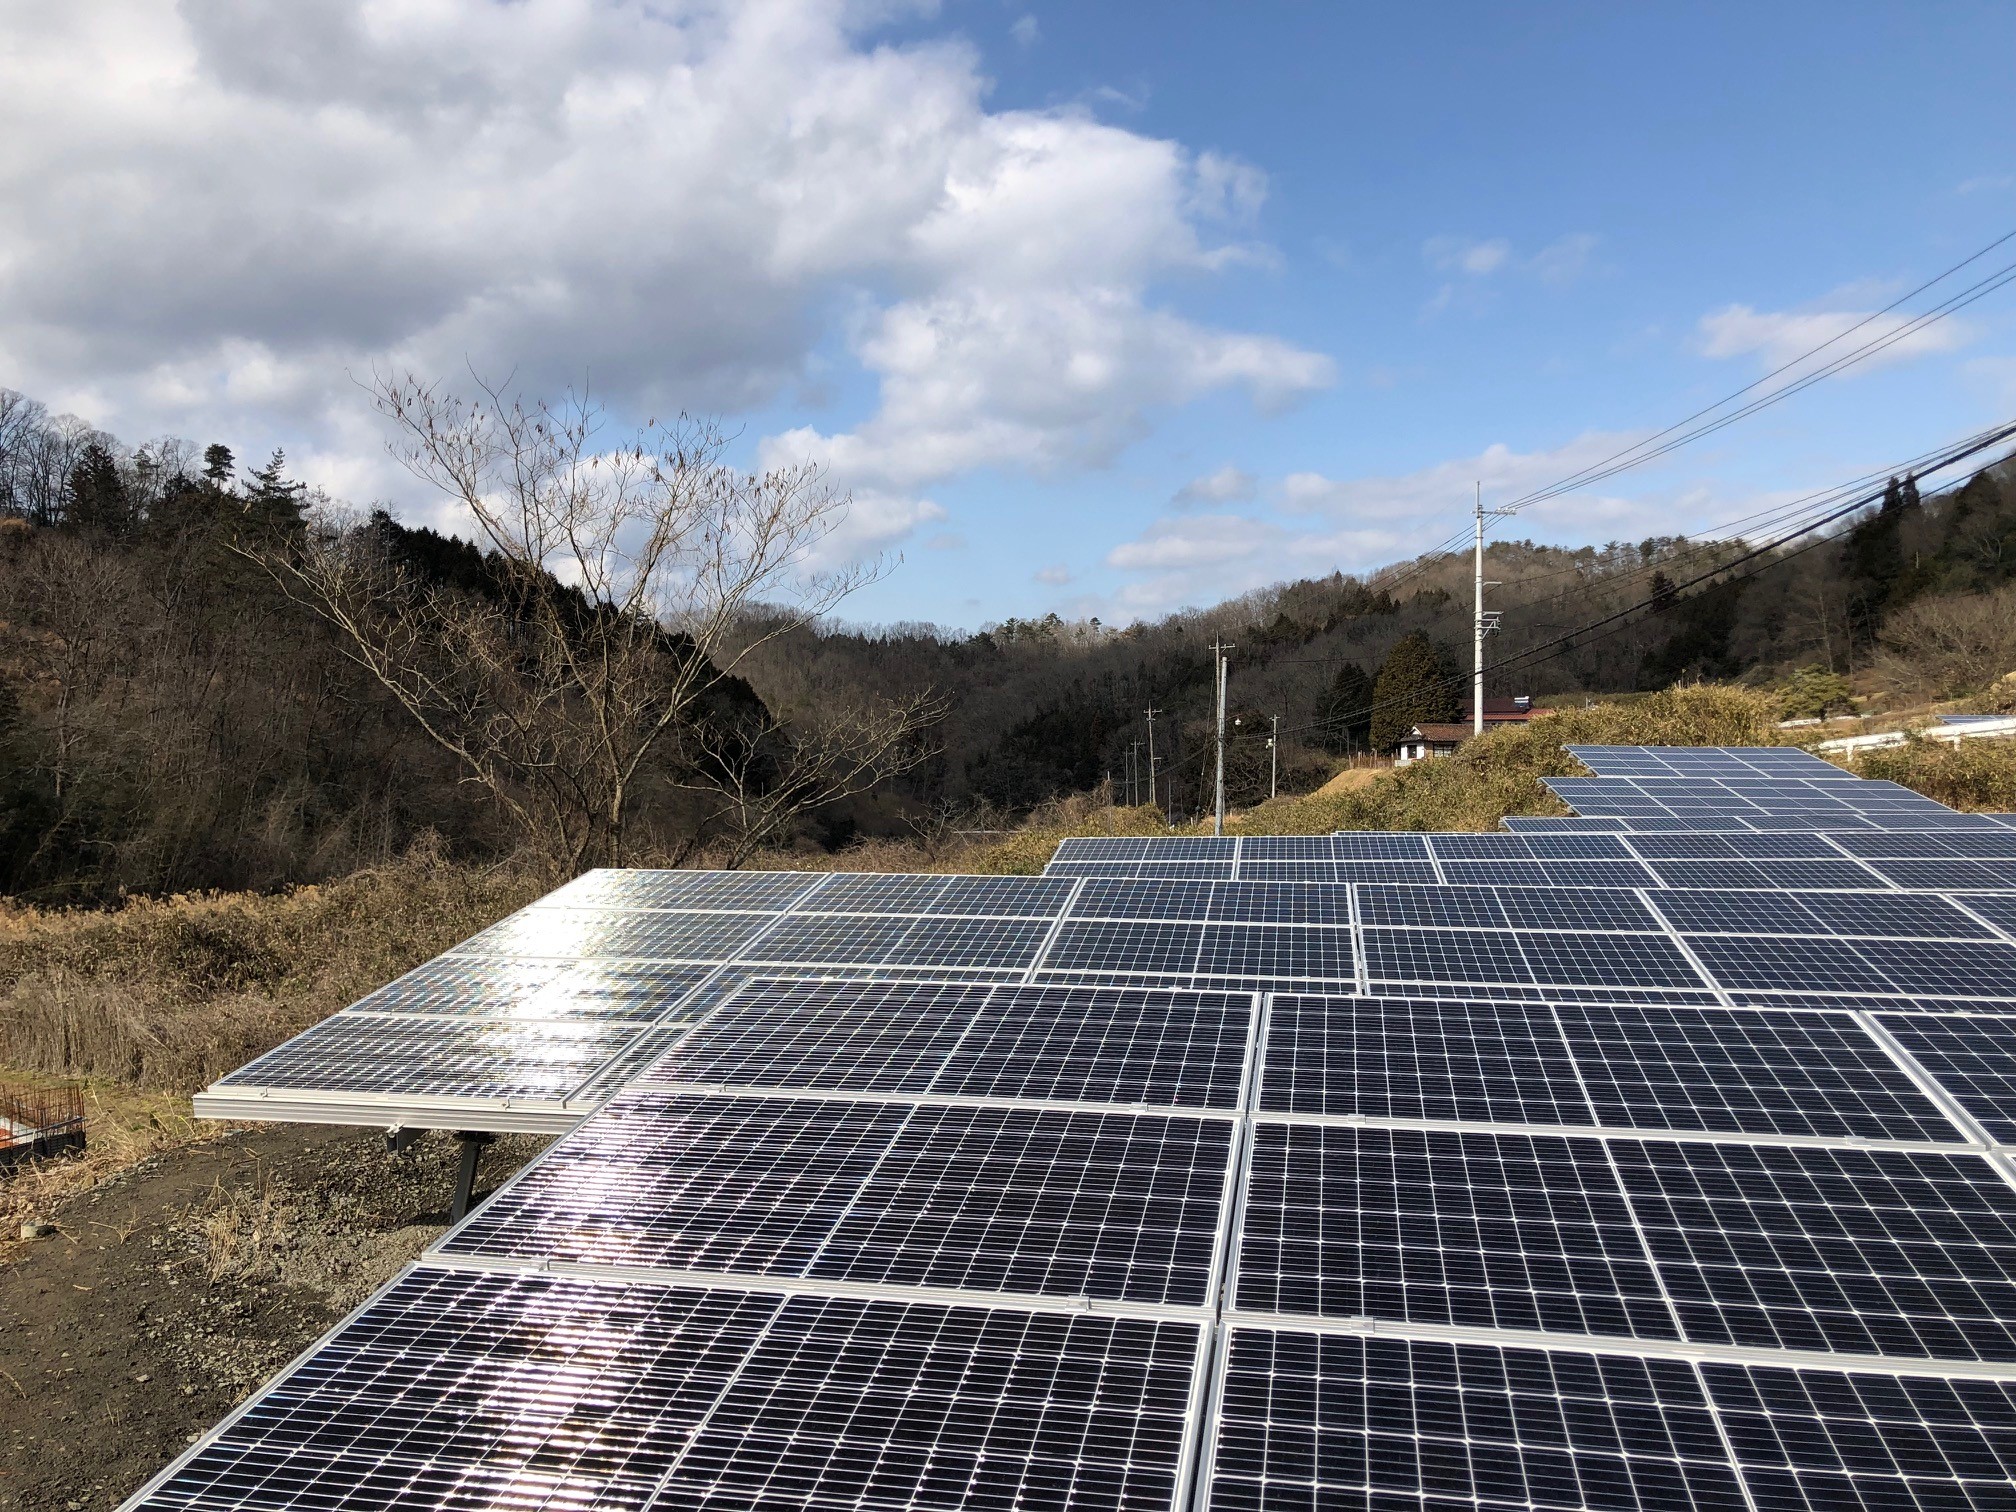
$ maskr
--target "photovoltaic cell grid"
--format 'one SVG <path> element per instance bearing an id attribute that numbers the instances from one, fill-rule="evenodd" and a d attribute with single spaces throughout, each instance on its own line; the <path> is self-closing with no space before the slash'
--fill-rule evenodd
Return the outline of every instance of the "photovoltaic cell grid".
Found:
<path id="1" fill-rule="evenodd" d="M 1196 1322 L 1046 1314 L 879 1299 L 422 1269 L 403 1276 L 135 1504 L 157 1509 L 583 1507 L 1098 1506 L 1158 1512 L 1174 1503 L 1203 1330 Z"/>
<path id="2" fill-rule="evenodd" d="M 1258 1002 L 1250 995 L 988 986 L 769 982 L 734 992 L 666 1060 L 507 1184 L 408 1275 L 163 1479 L 141 1506 L 309 1506 L 340 1481 L 356 1506 L 545 1505 L 1172 1506 L 1200 1421 L 1198 1403 Z M 398 1339 L 388 1358 L 358 1359 L 387 1336 Z"/>
<path id="3" fill-rule="evenodd" d="M 1247 987 L 1453 997 L 1690 1002 L 1719 994 L 1755 1004 L 1817 992 L 1863 995 L 1894 1007 L 2009 1002 L 2016 979 L 2016 901 L 1990 893 L 1902 894 L 1868 869 L 1919 869 L 1901 880 L 1975 886 L 2016 880 L 2016 860 L 1926 859 L 1925 851 L 2016 849 L 2016 834 L 1991 837 L 1849 836 L 1861 850 L 1918 852 L 1916 859 L 1814 857 L 1820 835 L 1630 837 L 1666 887 L 1637 889 L 1466 885 L 1329 887 L 1246 881 L 834 876 L 819 884 L 758 874 L 690 874 L 696 886 L 681 894 L 660 874 L 590 874 L 554 901 L 532 906 L 223 1080 L 201 1104 L 206 1113 L 471 1124 L 494 1104 L 494 1127 L 563 1128 L 657 1055 L 727 988 L 764 974 Z M 1448 850 L 1444 875 L 1617 865 L 1601 860 L 1498 862 L 1458 859 L 1500 842 L 1551 848 L 1516 836 L 1389 837 Z M 1708 859 L 1666 859 L 1688 849 Z M 616 907 L 633 894 L 649 906 Z"/>
<path id="4" fill-rule="evenodd" d="M 1455 934 L 1496 960 L 1637 961 L 1639 940 L 1743 941 L 1746 963 L 1820 944 L 1917 993 L 1872 1018 L 1860 991 L 1718 990 L 1726 1001 L 1765 997 L 1773 1010 L 1574 1001 L 1561 989 L 1532 1002 L 1274 998 L 1238 1232 L 1186 1205 L 1235 1166 L 1195 1130 L 1237 1131 L 1209 1075 L 1141 1076 L 1141 1067 L 1221 1056 L 1237 1036 L 1223 1025 L 1142 1032 L 1141 1017 L 1030 1003 L 1033 1059 L 1074 1067 L 1028 1080 L 1029 1046 L 944 1024 L 996 989 L 968 983 L 881 1006 L 858 983 L 817 989 L 858 1020 L 839 1037 L 790 1024 L 783 985 L 702 1072 L 698 1037 L 580 1133 L 615 1127 L 633 1102 L 649 1115 L 598 1151 L 621 1175 L 579 1164 L 523 1225 L 553 1238 L 585 1227 L 609 1247 L 539 1264 L 657 1270 L 704 1242 L 761 1271 L 769 1290 L 694 1279 L 685 1292 L 843 1318 L 804 1358 L 815 1373 L 867 1338 L 839 1392 L 790 1379 L 764 1423 L 735 1393 L 788 1376 L 794 1356 L 728 1352 L 727 1386 L 682 1386 L 701 1419 L 670 1457 L 629 1459 L 640 1440 L 676 1424 L 658 1405 L 600 1440 L 584 1480 L 566 1434 L 452 1442 L 491 1403 L 514 1400 L 535 1424 L 552 1391 L 417 1392 L 357 1411 L 312 1390 L 278 1438 L 232 1439 L 280 1396 L 274 1391 L 163 1484 L 208 1488 L 150 1506 L 324 1505 L 332 1481 L 361 1487 L 359 1506 L 557 1498 L 584 1505 L 833 1505 L 1171 1505 L 1184 1474 L 1186 1401 L 1209 1378 L 1221 1396 L 1203 1472 L 1215 1506 L 2006 1506 L 2016 1405 L 1995 1370 L 2012 1357 L 2011 1187 L 1966 1138 L 2009 1108 L 1995 1013 L 1963 1010 L 1926 980 L 1972 988 L 2003 968 L 1996 900 L 1756 894 L 1748 915 L 1652 889 L 1661 935 L 1635 894 L 1593 891 L 1536 914 L 1532 891 L 1441 887 L 1336 889 L 1364 919 L 1294 918 L 1301 932 Z M 964 1354 L 862 1321 L 878 1306 L 1020 1332 L 1085 1319 L 1022 1304 L 1077 1291 L 1122 1309 L 1191 1308 L 1206 1229 L 1239 1257 L 1216 1373 L 1195 1368 L 1210 1331 L 1181 1316 L 1125 1318 L 1171 1338 L 1162 1443 L 1123 1405 L 1104 1430 L 1127 1449 L 1102 1460 L 1071 1427 L 1031 1453 L 1035 1408 L 982 1399 Z M 1237 886 L 1170 892 L 1148 882 L 1197 935 L 1269 904 Z M 398 1429 L 401 1410 L 437 1413 L 416 1438 L 337 1464 L 343 1412 Z M 735 1065 L 739 1046 L 779 1071 L 830 1079 L 817 1096 L 688 1080 Z M 1540 1328 L 1580 1345 L 1362 1336 L 1366 1319 L 1383 1330 Z M 977 1304 L 782 1291 L 786 1288 L 969 1286 Z M 443 1251 L 415 1277 L 471 1279 L 442 1265 L 501 1265 L 514 1286 L 529 1259 Z M 1115 890 L 1093 924 L 1170 923 L 1139 895 Z M 1874 865 L 1993 864 L 1916 844 L 1877 848 Z M 1075 1381 L 1138 1361 L 1103 1337 L 1060 1374 Z M 707 1157 L 668 1174 L 651 1141 L 697 1119 L 706 1135 L 670 1139 Z M 840 1089 L 855 1053 L 882 1057 L 898 1086 Z M 1160 1109 L 1086 1106 L 1138 1084 L 1162 1088 Z M 1455 845 L 1419 865 L 1534 863 Z M 900 1385 L 849 1442 L 860 1406 L 885 1375 Z M 946 1076 L 968 1061 L 990 1067 L 977 1092 Z M 959 1391 L 922 1401 L 917 1383 L 958 1377 Z M 988 1452 L 972 1453 L 980 1421 L 1005 1426 Z M 1588 862 L 1591 836 L 1554 834 Z M 693 999 L 720 1002 L 729 971 Z M 305 1457 L 279 1449 L 329 1432 Z M 452 1362 L 433 1381 L 473 1379 Z"/>

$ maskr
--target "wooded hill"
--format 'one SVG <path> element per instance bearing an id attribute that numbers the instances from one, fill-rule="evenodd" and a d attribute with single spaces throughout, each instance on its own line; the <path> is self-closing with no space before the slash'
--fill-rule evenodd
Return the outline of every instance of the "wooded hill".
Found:
<path id="1" fill-rule="evenodd" d="M 922 626 L 828 627 L 791 637 L 763 660 L 758 687 L 935 684 L 954 698 L 928 791 L 955 799 L 977 796 L 1011 810 L 1109 778 L 1124 786 L 1129 744 L 1146 739 L 1145 709 L 1156 708 L 1157 765 L 1175 784 L 1158 790 L 1181 813 L 1199 807 L 1210 753 L 1213 639 L 1232 642 L 1229 704 L 1236 724 L 1227 765 L 1235 803 L 1266 795 L 1270 717 L 1279 716 L 1284 790 L 1331 770 L 1336 755 L 1383 746 L 1415 719 L 1451 719 L 1468 696 L 1472 564 L 1467 553 L 1402 563 L 1362 578 L 1341 575 L 1274 586 L 1222 604 L 1116 630 L 1092 623 L 1010 620 L 969 635 Z M 1884 632 L 1903 612 L 1929 601 L 1979 595 L 2016 580 L 2016 468 L 2006 462 L 1978 473 L 1960 488 L 1921 499 L 1907 482 L 1831 534 L 1716 572 L 1753 550 L 1743 539 L 1699 543 L 1676 537 L 1576 548 L 1493 540 L 1486 551 L 1491 605 L 1504 613 L 1486 658 L 1514 665 L 1491 676 L 1488 692 L 1558 702 L 1584 694 L 1647 691 L 1693 680 L 1776 681 L 1800 666 L 1858 675 L 1884 656 Z M 1409 638 L 1426 638 L 1440 667 L 1430 696 L 1374 691 L 1381 669 Z M 1570 632 L 1642 603 L 1648 607 L 1550 654 L 1545 648 Z M 1709 579 L 1683 594 L 1674 585 Z"/>
<path id="2" fill-rule="evenodd" d="M 283 456 L 247 471 L 226 448 L 164 441 L 133 447 L 0 389 L 0 892 L 58 901 L 211 887 L 260 888 L 339 875 L 435 834 L 454 855 L 502 855 L 518 842 L 495 809 L 345 651 L 338 638 L 235 547 L 311 530 L 321 501 L 287 475 Z M 795 841 L 830 846 L 929 818 L 973 825 L 1112 778 L 1120 789 L 1154 707 L 1159 800 L 1183 814 L 1199 807 L 1210 747 L 1211 641 L 1232 642 L 1230 780 L 1235 804 L 1266 796 L 1269 733 L 1279 718 L 1282 790 L 1307 788 L 1404 719 L 1452 717 L 1467 690 L 1470 566 L 1467 554 L 1287 584 L 1122 629 L 1045 617 L 956 632 L 923 625 L 808 624 L 755 649 L 710 695 L 787 727 L 840 700 L 941 696 L 935 756 L 861 796 L 797 817 Z M 1492 542 L 1487 563 L 1502 621 L 1489 655 L 1526 664 L 1493 677 L 1490 692 L 1556 702 L 1700 679 L 1772 682 L 1805 665 L 1862 677 L 1885 656 L 1885 637 L 1927 606 L 1970 602 L 2016 581 L 2016 471 L 2001 463 L 1953 490 L 1920 498 L 1907 481 L 1831 535 L 1748 560 L 1744 542 L 1663 538 L 1575 550 L 1525 541 Z M 371 522 L 386 553 L 443 593 L 482 594 L 497 565 L 474 547 L 379 516 Z M 636 816 L 642 856 L 706 855 L 724 833 L 666 772 Z M 1641 604 L 1602 633 L 1541 654 L 1565 633 Z M 745 639 L 776 627 L 750 615 Z"/>

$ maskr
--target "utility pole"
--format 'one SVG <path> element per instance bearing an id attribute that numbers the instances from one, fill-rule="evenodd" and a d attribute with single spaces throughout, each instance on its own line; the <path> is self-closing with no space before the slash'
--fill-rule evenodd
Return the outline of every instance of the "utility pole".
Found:
<path id="1" fill-rule="evenodd" d="M 1228 659 L 1224 653 L 1232 648 L 1214 637 L 1213 648 L 1216 665 L 1216 766 L 1214 825 L 1214 835 L 1222 835 L 1226 809 L 1224 783 L 1225 726 L 1226 718 Z"/>
<path id="2" fill-rule="evenodd" d="M 1474 572 L 1475 588 L 1473 631 L 1473 735 L 1481 735 L 1485 729 L 1484 706 L 1484 513 L 1481 502 L 1481 479 L 1476 484 Z"/>
<path id="3" fill-rule="evenodd" d="M 1155 773 L 1156 759 L 1154 754 L 1153 725 L 1154 719 L 1159 712 L 1151 707 L 1146 709 L 1148 762 L 1147 777 L 1148 795 L 1150 806 L 1156 803 Z"/>
<path id="4" fill-rule="evenodd" d="M 1472 693 L 1473 735 L 1481 735 L 1485 728 L 1484 689 L 1484 637 L 1497 628 L 1498 612 L 1487 612 L 1484 606 L 1484 591 L 1489 586 L 1500 586 L 1485 580 L 1484 530 L 1487 513 L 1481 504 L 1481 479 L 1476 483 L 1474 573 L 1473 668 Z M 1497 517 L 1494 511 L 1489 517 Z"/>
<path id="5" fill-rule="evenodd" d="M 1130 807 L 1134 806 L 1134 781 L 1135 743 L 1131 742 L 1126 749 L 1124 766 L 1125 780 L 1126 806 Z"/>
<path id="6" fill-rule="evenodd" d="M 1270 800 L 1278 796 L 1278 731 L 1279 715 L 1271 716 L 1271 730 L 1268 746 L 1270 754 Z"/>

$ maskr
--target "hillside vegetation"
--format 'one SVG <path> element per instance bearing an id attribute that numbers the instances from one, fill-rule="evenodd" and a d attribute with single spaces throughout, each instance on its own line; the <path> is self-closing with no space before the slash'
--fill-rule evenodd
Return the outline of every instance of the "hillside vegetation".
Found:
<path id="1" fill-rule="evenodd" d="M 523 853 L 527 786 L 567 787 L 584 767 L 556 655 L 477 657 L 433 647 L 417 681 L 448 696 L 469 729 L 508 728 L 531 708 L 553 729 L 504 762 L 460 759 L 358 663 L 356 648 L 259 561 L 325 559 L 332 544 L 396 578 L 412 602 L 491 649 L 524 632 L 525 604 L 546 605 L 555 635 L 605 633 L 613 611 L 463 542 L 316 498 L 275 458 L 247 470 L 224 445 L 161 440 L 136 447 L 0 389 L 0 893 L 40 904 L 109 903 L 128 895 L 283 889 L 389 864 L 427 836 L 461 863 L 497 865 Z M 761 844 L 766 865 L 818 865 L 865 837 L 899 865 L 914 834 L 1053 823 L 1082 794 L 1142 804 L 1148 709 L 1155 709 L 1156 806 L 1188 822 L 1209 800 L 1213 639 L 1233 642 L 1228 796 L 1250 811 L 1270 788 L 1269 737 L 1278 726 L 1281 791 L 1307 794 L 1399 719 L 1454 717 L 1456 646 L 1468 643 L 1470 562 L 1459 554 L 1295 582 L 1123 628 L 1049 615 L 966 630 L 799 620 L 751 601 L 712 647 L 738 674 L 715 681 L 705 719 L 639 766 L 620 827 L 624 859 L 676 864 L 741 859 Z M 2001 462 L 1954 489 L 1921 497 L 1909 478 L 1835 532 L 1744 561 L 1748 542 L 1667 537 L 1570 549 L 1527 541 L 1492 542 L 1487 565 L 1503 620 L 1490 651 L 1518 669 L 1493 677 L 1493 690 L 1572 708 L 1588 696 L 1655 691 L 1698 680 L 1798 686 L 1787 707 L 1823 711 L 1855 697 L 1977 699 L 2016 667 L 2016 472 Z M 927 726 L 901 761 L 867 761 L 844 797 L 792 805 L 783 757 L 824 750 L 841 765 L 872 730 L 847 711 L 908 708 Z M 1370 790 L 1334 822 L 1438 823 L 1439 801 L 1409 782 Z M 1496 772 L 1464 815 L 1540 797 Z M 1269 820 L 1320 828 L 1336 816 L 1322 803 Z M 1409 700 L 1380 694 L 1401 661 L 1416 669 Z M 1563 633 L 1615 614 L 1615 624 L 1551 651 Z M 382 616 L 395 640 L 416 619 Z"/>

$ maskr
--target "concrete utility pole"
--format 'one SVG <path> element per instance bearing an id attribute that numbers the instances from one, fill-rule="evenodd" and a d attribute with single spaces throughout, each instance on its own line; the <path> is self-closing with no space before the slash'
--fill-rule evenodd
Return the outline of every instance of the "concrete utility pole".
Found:
<path id="1" fill-rule="evenodd" d="M 1278 731 L 1279 715 L 1271 716 L 1271 730 L 1268 746 L 1270 754 L 1270 800 L 1278 796 Z"/>
<path id="2" fill-rule="evenodd" d="M 1473 631 L 1473 735 L 1482 735 L 1485 726 L 1484 707 L 1484 513 L 1481 502 L 1481 479 L 1476 487 L 1474 572 L 1475 588 Z"/>
<path id="3" fill-rule="evenodd" d="M 1153 725 L 1154 719 L 1159 712 L 1151 707 L 1145 710 L 1148 736 L 1147 742 L 1148 758 L 1147 781 L 1149 802 L 1151 806 L 1156 803 L 1155 773 L 1156 759 L 1154 754 Z"/>
<path id="4" fill-rule="evenodd" d="M 1500 584 L 1487 582 L 1484 576 L 1484 529 L 1487 513 L 1481 505 L 1481 479 L 1476 486 L 1474 573 L 1475 587 L 1473 633 L 1473 680 L 1472 691 L 1473 735 L 1481 735 L 1485 730 L 1484 681 L 1484 638 L 1497 627 L 1498 613 L 1485 611 L 1484 589 Z M 1497 518 L 1495 511 L 1488 517 Z"/>
<path id="5" fill-rule="evenodd" d="M 1228 659 L 1224 653 L 1232 648 L 1214 638 L 1213 649 L 1216 662 L 1216 784 L 1214 823 L 1214 834 L 1222 835 L 1226 809 L 1224 782 L 1225 727 L 1226 719 Z"/>

